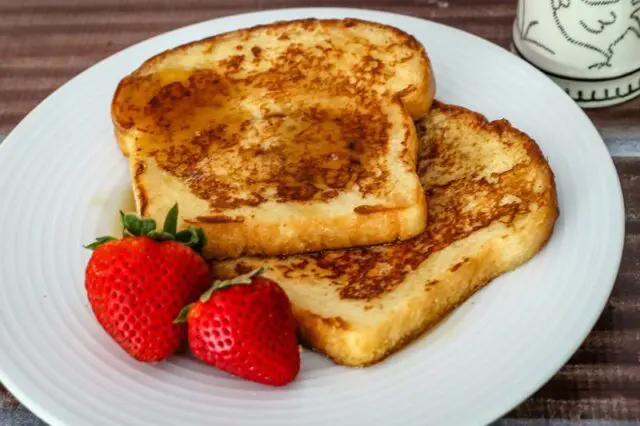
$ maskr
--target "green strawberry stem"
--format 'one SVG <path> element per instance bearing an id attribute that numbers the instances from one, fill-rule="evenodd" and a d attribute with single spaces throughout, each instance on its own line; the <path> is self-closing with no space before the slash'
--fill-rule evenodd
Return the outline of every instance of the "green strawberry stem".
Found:
<path id="1" fill-rule="evenodd" d="M 195 303 L 191 303 L 182 308 L 178 315 L 174 320 L 173 323 L 176 324 L 186 323 L 188 313 L 193 305 Z"/>
<path id="2" fill-rule="evenodd" d="M 178 207 L 177 202 L 169 211 L 164 222 L 163 231 L 168 234 L 175 235 L 177 231 Z"/>
<path id="3" fill-rule="evenodd" d="M 206 244 L 207 240 L 203 230 L 199 228 L 190 227 L 181 231 L 177 232 L 178 204 L 176 203 L 167 213 L 162 230 L 156 230 L 157 225 L 156 221 L 150 218 L 144 218 L 135 213 L 125 213 L 120 210 L 120 220 L 123 230 L 122 238 L 143 236 L 158 241 L 166 241 L 173 240 L 189 247 L 200 253 Z M 110 236 L 97 237 L 93 243 L 83 246 L 88 249 L 94 250 L 104 243 L 117 239 Z"/>
<path id="4" fill-rule="evenodd" d="M 107 242 L 111 241 L 116 240 L 116 238 L 109 236 L 105 236 L 101 237 L 97 237 L 95 242 L 92 243 L 85 246 L 84 247 L 91 250 L 94 250 L 99 246 Z"/>
<path id="5" fill-rule="evenodd" d="M 199 299 L 200 302 L 205 303 L 209 300 L 215 291 L 236 285 L 247 285 L 252 283 L 254 277 L 264 274 L 268 269 L 265 267 L 261 267 L 247 273 L 228 280 L 216 280 L 209 289 L 202 294 Z M 182 323 L 186 322 L 187 315 L 194 303 L 191 303 L 184 307 L 173 322 L 175 323 Z"/>

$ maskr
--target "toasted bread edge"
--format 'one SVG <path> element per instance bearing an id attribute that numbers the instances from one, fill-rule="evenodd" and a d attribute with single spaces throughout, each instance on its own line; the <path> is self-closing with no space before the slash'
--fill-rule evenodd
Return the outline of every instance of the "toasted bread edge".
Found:
<path id="1" fill-rule="evenodd" d="M 216 223 L 201 221 L 188 224 L 203 228 L 206 235 L 222 236 L 214 241 L 210 238 L 202 254 L 207 258 L 223 259 L 245 255 L 284 255 L 320 251 L 329 248 L 344 248 L 370 245 L 411 238 L 423 232 L 427 221 L 427 202 L 421 187 L 417 187 L 418 203 L 406 208 L 395 208 L 363 213 L 355 212 L 311 221 L 305 220 L 287 222 L 284 233 L 281 223 L 270 223 L 258 222 L 254 227 L 244 221 L 234 221 L 232 217 L 226 220 L 222 214 L 216 219 Z"/>

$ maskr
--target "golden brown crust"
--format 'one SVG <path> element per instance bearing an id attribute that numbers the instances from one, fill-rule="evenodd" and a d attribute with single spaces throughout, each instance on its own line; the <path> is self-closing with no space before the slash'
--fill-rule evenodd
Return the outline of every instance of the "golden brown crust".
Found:
<path id="1" fill-rule="evenodd" d="M 421 119 L 427 114 L 434 99 L 435 91 L 435 82 L 430 61 L 424 46 L 411 35 L 395 27 L 380 23 L 353 18 L 337 19 L 326 19 L 307 18 L 295 20 L 280 21 L 222 33 L 185 44 L 162 52 L 148 59 L 136 70 L 133 74 L 143 74 L 151 71 L 166 58 L 177 54 L 197 45 L 203 44 L 208 45 L 210 49 L 214 49 L 217 43 L 226 39 L 248 39 L 252 33 L 257 33 L 262 31 L 275 32 L 299 27 L 308 31 L 320 26 L 325 27 L 348 28 L 355 31 L 355 27 L 362 26 L 373 28 L 393 34 L 398 39 L 398 44 L 403 45 L 419 54 L 423 63 L 422 68 L 425 72 L 424 85 L 415 85 L 407 88 L 399 94 L 403 102 L 414 119 Z M 286 32 L 281 35 L 286 36 Z"/>
<path id="2" fill-rule="evenodd" d="M 265 25 L 218 35 L 166 51 L 146 61 L 118 84 L 112 104 L 112 117 L 119 146 L 130 159 L 134 189 L 139 213 L 160 220 L 175 201 L 188 206 L 180 223 L 201 226 L 210 238 L 204 252 L 206 256 L 227 257 L 248 254 L 286 254 L 382 243 L 413 237 L 425 229 L 426 201 L 415 175 L 417 142 L 412 116 L 418 118 L 427 113 L 433 98 L 433 77 L 425 49 L 412 37 L 392 27 L 358 20 L 321 20 L 309 19 Z M 290 38 L 275 48 L 270 42 L 258 47 L 263 35 Z M 277 210 L 280 203 L 313 208 Z M 333 45 L 343 36 L 350 41 Z M 309 46 L 301 43 L 312 35 Z"/>
<path id="3" fill-rule="evenodd" d="M 235 39 L 245 39 L 249 37 L 251 33 L 259 32 L 264 30 L 268 31 L 276 31 L 284 29 L 288 31 L 297 26 L 307 30 L 312 30 L 319 26 L 328 27 L 332 26 L 346 28 L 353 28 L 359 25 L 364 25 L 392 33 L 397 37 L 400 42 L 413 50 L 424 50 L 423 46 L 411 35 L 395 27 L 380 23 L 371 21 L 367 21 L 355 18 L 331 19 L 302 18 L 300 19 L 276 21 L 271 23 L 257 25 L 237 30 L 233 30 L 190 42 L 162 52 L 147 59 L 139 69 L 140 73 L 147 71 L 147 67 L 151 68 L 168 56 L 176 55 L 175 53 L 200 44 L 206 44 L 211 49 L 215 48 L 215 43 L 222 40 L 230 38 Z"/>
<path id="4" fill-rule="evenodd" d="M 280 283 L 291 298 L 302 335 L 312 347 L 341 364 L 352 366 L 365 366 L 379 361 L 411 342 L 496 277 L 521 265 L 542 249 L 552 234 L 558 215 L 558 205 L 553 174 L 536 143 L 524 133 L 512 127 L 507 120 L 489 122 L 481 115 L 461 107 L 436 103 L 428 119 L 418 125 L 422 143 L 419 172 L 430 202 L 429 221 L 425 233 L 411 240 L 374 247 L 316 253 L 275 259 L 244 258 L 215 265 L 216 273 L 223 276 L 260 265 L 269 266 L 270 276 Z"/>
<path id="5" fill-rule="evenodd" d="M 321 101 L 305 98 L 298 101 L 285 100 L 278 107 L 278 113 L 267 113 L 257 119 L 254 111 L 241 109 L 236 105 L 248 102 L 268 110 L 276 95 L 267 96 L 265 100 L 253 100 L 260 85 L 230 82 L 210 70 L 189 74 L 184 81 L 163 86 L 149 75 L 140 80 L 130 77 L 128 86 L 122 90 L 123 101 L 118 107 L 117 117 L 120 128 L 134 128 L 142 132 L 135 143 L 136 154 L 146 162 L 151 158 L 160 168 L 188 185 L 191 192 L 209 204 L 212 211 L 249 206 L 255 207 L 267 201 L 329 201 L 343 192 L 357 188 L 364 195 L 384 195 L 389 191 L 386 165 L 391 137 L 399 136 L 392 126 L 387 109 L 395 106 L 381 103 L 379 97 L 369 91 L 351 90 L 339 84 L 323 89 L 316 88 L 315 94 Z M 403 139 L 400 143 L 410 152 L 417 151 L 413 124 L 408 117 L 402 126 Z M 293 96 L 312 91 L 315 82 L 297 82 L 297 87 L 287 89 L 286 95 Z M 415 156 L 405 156 L 406 166 L 415 170 Z M 323 97 L 344 103 L 342 105 L 325 105 Z M 398 101 L 394 111 L 401 111 L 402 107 Z"/>
<path id="6" fill-rule="evenodd" d="M 313 220 L 303 219 L 269 223 L 259 222 L 254 225 L 251 218 L 230 220 L 222 217 L 218 220 L 192 220 L 188 224 L 203 228 L 206 235 L 214 235 L 215 239 L 210 238 L 204 250 L 204 257 L 222 259 L 239 256 L 243 254 L 284 255 L 324 250 L 328 247 L 343 248 L 383 243 L 399 240 L 405 240 L 421 233 L 426 225 L 424 220 L 417 220 L 427 216 L 427 203 L 422 192 L 415 207 L 390 209 L 363 214 L 347 214 L 339 216 L 322 216 Z"/>
<path id="7" fill-rule="evenodd" d="M 394 35 L 397 40 L 397 45 L 406 47 L 414 51 L 419 57 L 423 74 L 420 79 L 421 83 L 406 87 L 394 95 L 400 99 L 412 118 L 416 120 L 424 117 L 429 111 L 435 95 L 435 81 L 430 60 L 423 46 L 412 36 L 394 27 L 379 23 L 350 18 L 344 19 L 318 19 L 310 18 L 290 21 L 281 21 L 220 34 L 178 46 L 160 53 L 148 59 L 137 69 L 129 77 L 143 76 L 156 71 L 156 67 L 160 66 L 163 61 L 181 54 L 187 53 L 189 49 L 201 45 L 207 45 L 210 52 L 219 43 L 229 39 L 247 39 L 253 34 L 263 31 L 271 32 L 298 27 L 309 30 L 315 27 L 336 28 L 349 28 L 355 31 L 354 27 L 361 26 L 369 28 L 376 28 Z M 118 116 L 118 107 L 121 102 L 122 88 L 129 82 L 126 77 L 120 81 L 112 100 L 111 112 L 119 147 L 125 155 L 129 156 L 129 144 L 131 137 L 126 131 L 132 128 L 132 123 L 123 122 Z M 233 70 L 233 64 L 237 64 L 245 59 L 242 55 L 236 55 L 235 59 L 228 63 L 226 72 Z M 256 54 L 256 45 L 249 49 L 256 60 L 260 58 L 262 49 Z"/>

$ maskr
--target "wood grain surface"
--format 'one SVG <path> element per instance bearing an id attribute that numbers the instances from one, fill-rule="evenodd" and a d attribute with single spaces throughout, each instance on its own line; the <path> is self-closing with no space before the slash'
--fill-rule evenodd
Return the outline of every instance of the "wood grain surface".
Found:
<path id="1" fill-rule="evenodd" d="M 100 60 L 132 44 L 171 29 L 208 19 L 237 13 L 270 8 L 306 6 L 335 6 L 378 9 L 430 19 L 465 30 L 507 48 L 511 41 L 511 26 L 515 16 L 516 0 L 406 0 L 330 1 L 308 2 L 301 0 L 186 0 L 182 1 L 138 0 L 0 0 L 0 132 L 7 133 L 36 105 L 55 89 L 75 75 Z M 625 195 L 627 226 L 626 243 L 621 270 L 611 297 L 595 328 L 578 351 L 561 371 L 532 397 L 508 414 L 509 418 L 548 419 L 601 419 L 640 420 L 640 98 L 622 105 L 587 112 L 598 128 L 615 158 Z M 0 386 L 0 423 L 22 426 L 38 422 Z"/>

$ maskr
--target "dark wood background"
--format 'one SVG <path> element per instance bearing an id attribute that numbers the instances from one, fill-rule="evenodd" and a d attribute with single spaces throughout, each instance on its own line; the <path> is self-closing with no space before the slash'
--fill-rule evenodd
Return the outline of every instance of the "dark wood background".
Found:
<path id="1" fill-rule="evenodd" d="M 0 133 L 7 133 L 35 106 L 57 87 L 94 63 L 138 41 L 187 24 L 231 14 L 269 8 L 308 6 L 336 6 L 378 9 L 430 19 L 465 30 L 505 47 L 509 47 L 517 0 L 388 0 L 307 2 L 303 0 L 165 0 L 0 0 Z M 622 105 L 588 112 L 614 156 L 624 190 L 627 213 L 627 232 L 623 263 L 612 295 L 593 331 L 567 365 L 548 383 L 532 397 L 507 416 L 519 418 L 602 419 L 640 420 L 640 125 L 640 98 Z M 11 425 L 27 424 L 20 413 L 25 410 L 0 386 L 0 419 L 13 419 Z"/>

